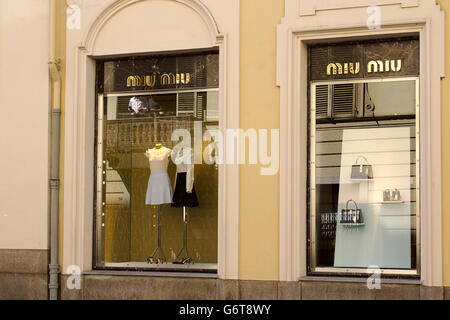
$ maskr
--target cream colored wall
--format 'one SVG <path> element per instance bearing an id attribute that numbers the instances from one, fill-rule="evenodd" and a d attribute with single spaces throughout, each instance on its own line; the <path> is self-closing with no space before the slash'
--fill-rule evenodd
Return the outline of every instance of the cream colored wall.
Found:
<path id="1" fill-rule="evenodd" d="M 276 28 L 284 14 L 284 0 L 241 0 L 241 126 L 244 130 L 249 128 L 260 129 L 279 129 L 280 117 L 280 100 L 279 89 L 276 85 Z M 246 165 L 241 167 L 240 176 L 240 249 L 239 259 L 240 279 L 247 280 L 279 280 L 279 176 L 260 176 L 260 166 L 252 166 Z"/>
<path id="2" fill-rule="evenodd" d="M 444 286 L 450 286 L 450 197 L 448 197 L 450 190 L 450 118 L 450 46 L 450 24 L 449 20 L 450 8 L 450 0 L 440 0 L 439 2 L 446 13 L 446 78 L 442 80 L 442 155 L 443 197 L 442 211 L 443 217 L 443 282 Z"/>
<path id="3" fill-rule="evenodd" d="M 49 46 L 49 0 L 0 0 L 0 103 L 1 107 L 0 128 L 0 240 L 0 249 L 48 249 L 48 170 L 49 148 L 49 83 L 48 68 Z"/>
<path id="4" fill-rule="evenodd" d="M 189 7 L 174 1 L 141 1 L 131 6 L 124 8 L 119 15 L 113 16 L 101 30 L 95 45 L 94 55 L 100 55 L 106 53 L 113 52 L 116 54 L 126 54 L 145 51 L 149 46 L 142 38 L 142 30 L 145 30 L 146 39 L 158 39 L 161 34 L 161 30 L 166 30 L 164 33 L 165 41 L 153 41 L 152 51 L 159 51 L 176 50 L 190 48 L 202 48 L 209 47 L 215 39 L 208 31 L 203 20 L 198 19 L 198 14 Z M 140 12 L 155 12 L 149 20 L 134 19 Z M 117 43 L 123 44 L 117 50 Z M 170 30 L 177 30 L 177 32 L 170 32 Z M 175 11 L 177 16 L 173 17 Z"/>

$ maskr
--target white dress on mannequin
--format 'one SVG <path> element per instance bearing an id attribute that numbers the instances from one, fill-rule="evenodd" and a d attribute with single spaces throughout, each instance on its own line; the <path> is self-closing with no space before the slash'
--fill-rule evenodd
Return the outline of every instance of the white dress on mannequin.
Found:
<path id="1" fill-rule="evenodd" d="M 163 147 L 159 148 L 155 148 L 147 150 L 146 155 L 149 160 L 151 173 L 148 183 L 146 198 L 146 205 L 153 205 L 172 204 L 172 189 L 170 180 L 167 171 L 169 161 L 169 157 L 172 151 L 173 150 Z"/>

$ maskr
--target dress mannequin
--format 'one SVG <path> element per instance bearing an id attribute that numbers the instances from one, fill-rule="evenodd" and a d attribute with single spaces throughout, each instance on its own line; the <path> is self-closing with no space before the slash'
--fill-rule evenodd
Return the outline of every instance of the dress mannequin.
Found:
<path id="1" fill-rule="evenodd" d="M 177 153 L 173 152 L 172 157 L 177 167 L 177 172 L 175 185 L 175 189 L 172 206 L 173 207 L 183 208 L 183 224 L 184 228 L 183 237 L 183 245 L 175 259 L 175 264 L 187 264 L 192 263 L 192 259 L 189 255 L 187 243 L 187 224 L 188 226 L 187 211 L 187 207 L 195 207 L 199 206 L 194 184 L 194 170 L 193 153 L 191 148 L 182 148 Z M 181 256 L 184 251 L 186 255 L 182 260 L 178 260 Z"/>
<path id="2" fill-rule="evenodd" d="M 165 147 L 158 143 L 155 148 L 147 150 L 146 155 L 150 164 L 151 174 L 149 179 L 146 197 L 146 205 L 153 205 L 172 204 L 172 189 L 169 177 L 167 171 L 170 155 L 172 150 Z"/>
<path id="3" fill-rule="evenodd" d="M 149 160 L 151 172 L 148 184 L 146 199 L 146 205 L 156 205 L 158 214 L 158 223 L 157 225 L 158 229 L 157 233 L 158 237 L 158 245 L 151 256 L 147 260 L 148 263 L 164 263 L 165 259 L 165 255 L 162 249 L 161 242 L 161 205 L 172 203 L 172 189 L 167 171 L 170 155 L 172 150 L 165 147 L 161 144 L 157 144 L 154 149 L 148 149 L 145 154 Z M 155 261 L 155 257 L 158 251 L 160 251 L 160 257 Z"/>
<path id="4" fill-rule="evenodd" d="M 194 169 L 192 149 L 190 148 L 184 148 L 177 153 L 172 155 L 174 162 L 177 166 L 177 172 L 172 207 L 198 207 L 198 201 L 195 189 L 194 182 Z"/>

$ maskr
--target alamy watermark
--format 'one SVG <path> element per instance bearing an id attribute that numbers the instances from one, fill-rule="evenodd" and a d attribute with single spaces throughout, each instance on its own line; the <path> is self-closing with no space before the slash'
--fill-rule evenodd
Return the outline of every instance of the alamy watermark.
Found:
<path id="1" fill-rule="evenodd" d="M 67 280 L 66 285 L 68 290 L 81 290 L 81 268 L 76 265 L 72 265 L 67 268 L 66 273 L 70 275 Z"/>
<path id="2" fill-rule="evenodd" d="M 173 142 L 177 143 L 173 149 L 172 154 L 172 162 L 176 159 L 180 159 L 177 164 L 183 163 L 190 164 L 231 165 L 240 164 L 261 165 L 260 174 L 266 176 L 275 175 L 279 172 L 280 156 L 280 129 L 250 129 L 246 130 L 240 129 L 228 129 L 223 132 L 218 129 L 209 129 L 203 132 L 203 126 L 201 120 L 194 122 L 194 137 L 192 137 L 190 131 L 185 129 L 178 129 L 173 132 L 171 137 Z M 206 148 L 203 148 L 205 142 L 207 144 Z"/>
<path id="3" fill-rule="evenodd" d="M 81 28 L 81 11 L 80 7 L 78 3 L 68 3 L 68 6 L 66 12 L 67 16 L 67 20 L 66 24 L 68 30 L 80 30 Z"/>
<path id="4" fill-rule="evenodd" d="M 369 6 L 366 11 L 369 16 L 367 20 L 367 27 L 372 30 L 373 29 L 381 29 L 381 8 L 378 6 Z"/>
<path id="5" fill-rule="evenodd" d="M 370 290 L 380 290 L 381 288 L 381 271 L 380 267 L 375 265 L 372 265 L 368 267 L 366 272 L 371 275 L 367 278 L 367 288 Z"/>

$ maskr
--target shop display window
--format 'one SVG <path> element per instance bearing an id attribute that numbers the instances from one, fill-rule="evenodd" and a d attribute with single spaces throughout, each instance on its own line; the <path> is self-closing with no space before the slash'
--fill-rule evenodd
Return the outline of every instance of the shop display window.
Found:
<path id="1" fill-rule="evenodd" d="M 204 152 L 209 143 L 200 141 L 200 146 L 194 146 L 195 129 L 201 132 L 219 127 L 218 53 L 213 51 L 199 53 L 130 57 L 97 61 L 97 134 L 95 234 L 95 269 L 159 270 L 216 272 L 217 268 L 218 236 L 218 165 L 194 162 L 194 152 Z M 188 141 L 174 135 L 179 130 L 187 132 L 192 139 Z"/>
<path id="2" fill-rule="evenodd" d="M 363 61 L 360 66 L 359 75 L 344 79 L 344 73 L 328 81 L 310 81 L 311 100 L 309 134 L 309 258 L 310 273 L 342 273 L 365 274 L 367 269 L 379 268 L 387 274 L 417 275 L 419 260 L 420 219 L 419 200 L 420 172 L 419 77 L 410 75 L 400 76 L 394 73 L 394 68 L 388 69 L 390 73 L 380 74 L 376 77 L 360 77 L 364 72 L 373 71 L 365 50 L 372 52 L 377 43 L 359 47 L 363 55 L 354 59 Z M 396 57 L 394 62 L 382 63 L 393 67 L 400 59 Z M 340 51 L 335 46 L 327 52 Z M 416 51 L 406 52 L 402 54 L 414 55 Z M 374 61 L 382 61 L 380 56 Z M 347 44 L 344 49 L 353 47 Z M 333 76 L 332 67 L 329 75 Z"/>

